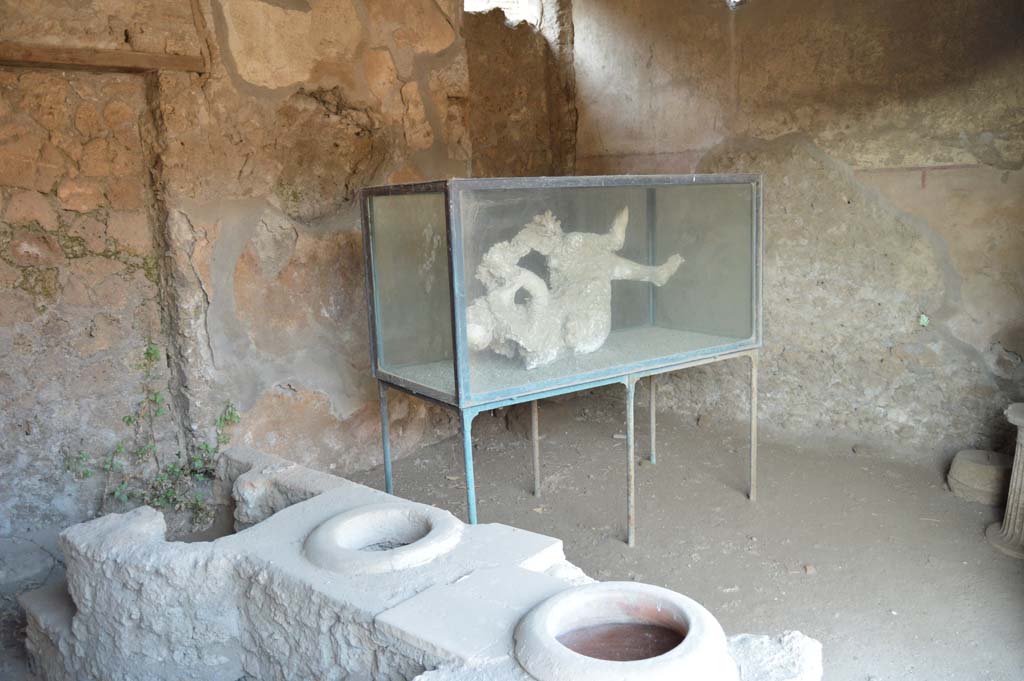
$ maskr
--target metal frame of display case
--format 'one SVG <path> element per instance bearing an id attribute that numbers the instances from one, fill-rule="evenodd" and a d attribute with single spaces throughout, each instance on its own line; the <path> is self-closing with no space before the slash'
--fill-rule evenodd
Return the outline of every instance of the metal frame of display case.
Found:
<path id="1" fill-rule="evenodd" d="M 757 474 L 757 366 L 763 331 L 762 298 L 762 176 L 751 174 L 647 175 L 541 178 L 458 179 L 364 188 L 360 193 L 366 271 L 372 374 L 378 380 L 386 492 L 394 493 L 389 431 L 387 391 L 389 387 L 459 411 L 466 477 L 468 518 L 471 525 L 477 521 L 471 430 L 472 420 L 481 412 L 522 403 L 531 402 L 531 435 L 535 496 L 541 496 L 537 400 L 619 383 L 626 387 L 627 457 L 627 544 L 635 546 L 635 461 L 634 404 L 636 382 L 644 378 L 650 378 L 650 462 L 656 464 L 656 394 L 654 383 L 657 375 L 740 357 L 749 357 L 751 364 L 749 478 L 749 500 L 756 500 Z M 704 184 L 752 184 L 752 214 L 754 221 L 751 258 L 753 263 L 752 292 L 753 335 L 749 339 L 576 375 L 475 395 L 470 390 L 468 349 L 466 345 L 466 314 L 460 195 L 463 190 L 608 187 L 636 186 L 651 190 L 660 186 L 681 186 Z M 375 269 L 373 265 L 373 223 L 369 205 L 371 197 L 443 192 L 445 203 L 454 382 L 453 396 L 381 369 L 381 329 Z"/>

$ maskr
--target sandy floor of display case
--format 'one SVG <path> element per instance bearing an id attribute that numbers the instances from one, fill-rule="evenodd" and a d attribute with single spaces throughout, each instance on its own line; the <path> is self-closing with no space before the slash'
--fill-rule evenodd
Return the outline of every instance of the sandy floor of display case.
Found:
<path id="1" fill-rule="evenodd" d="M 572 376 L 583 375 L 612 368 L 737 343 L 739 338 L 655 327 L 637 327 L 613 331 L 603 346 L 593 353 L 582 355 L 568 355 L 550 364 L 527 371 L 519 360 L 506 358 L 489 351 L 475 352 L 470 354 L 470 373 L 471 389 L 474 394 L 482 394 L 527 384 L 561 380 Z M 448 393 L 454 393 L 453 363 L 446 361 L 391 368 L 393 373 L 410 381 Z"/>

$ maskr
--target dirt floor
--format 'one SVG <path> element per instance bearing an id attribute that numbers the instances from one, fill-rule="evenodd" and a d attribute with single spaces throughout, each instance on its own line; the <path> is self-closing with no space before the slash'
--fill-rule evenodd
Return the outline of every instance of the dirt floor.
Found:
<path id="1" fill-rule="evenodd" d="M 592 398 L 541 404 L 543 489 L 541 500 L 533 497 L 529 442 L 520 428 L 506 429 L 503 419 L 481 414 L 474 426 L 479 521 L 505 523 L 564 538 L 567 557 L 600 580 L 638 580 L 669 587 L 699 600 L 717 616 L 728 633 L 777 633 L 794 628 L 820 640 L 824 648 L 827 681 L 947 680 L 1024 680 L 1024 563 L 995 553 L 984 540 L 984 527 L 997 518 L 997 510 L 959 501 L 944 487 L 943 470 L 910 465 L 822 440 L 797 444 L 761 440 L 759 500 L 753 504 L 746 499 L 747 436 L 745 427 L 702 427 L 659 413 L 658 465 L 642 462 L 638 472 L 638 547 L 625 546 L 625 445 L 622 406 Z M 396 494 L 443 507 L 465 517 L 464 477 L 459 439 L 455 438 L 395 464 Z M 647 414 L 638 409 L 638 455 L 647 456 Z M 358 482 L 381 488 L 382 468 L 354 476 Z"/>

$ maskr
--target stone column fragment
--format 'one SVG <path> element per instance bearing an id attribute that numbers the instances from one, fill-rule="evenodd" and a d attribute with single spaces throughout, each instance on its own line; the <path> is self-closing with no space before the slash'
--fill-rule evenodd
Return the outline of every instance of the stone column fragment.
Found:
<path id="1" fill-rule="evenodd" d="M 1007 419 L 1018 428 L 1016 450 L 1003 522 L 990 525 L 987 529 L 986 534 L 991 544 L 998 550 L 1012 557 L 1024 559 L 1024 403 L 1015 403 L 1006 410 Z"/>

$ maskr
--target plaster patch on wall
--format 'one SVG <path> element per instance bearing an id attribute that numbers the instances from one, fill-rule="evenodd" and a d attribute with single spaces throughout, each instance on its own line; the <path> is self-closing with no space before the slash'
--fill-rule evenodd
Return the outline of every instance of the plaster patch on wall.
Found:
<path id="1" fill-rule="evenodd" d="M 1018 265 L 1024 261 L 1024 172 L 1004 172 L 984 165 L 923 170 L 915 169 L 857 173 L 858 180 L 876 190 L 896 207 L 915 219 L 942 244 L 950 284 L 947 299 L 935 316 L 955 340 L 970 348 L 997 378 L 1010 380 L 1005 388 L 1013 392 L 1013 381 L 1019 385 L 1024 376 L 1018 374 L 1013 357 L 1024 353 L 1024 275 Z"/>
<path id="2" fill-rule="evenodd" d="M 276 6 L 260 0 L 233 0 L 221 3 L 224 13 L 228 46 L 241 77 L 253 84 L 264 87 L 277 88 L 299 83 L 309 77 L 314 61 L 314 45 L 308 38 L 313 23 L 310 12 Z"/>
<path id="3" fill-rule="evenodd" d="M 269 8 L 249 6 L 248 11 L 298 22 L 292 45 L 321 45 L 325 31 L 334 44 L 320 49 L 307 73 L 305 59 L 289 76 L 257 85 L 240 76 L 273 56 L 236 51 L 238 38 L 245 38 L 251 50 L 265 49 L 258 32 L 228 34 L 225 3 L 203 4 L 208 26 L 218 26 L 210 73 L 199 80 L 183 74 L 160 74 L 154 95 L 162 125 L 160 181 L 168 208 L 168 247 L 177 313 L 171 328 L 181 347 L 175 358 L 188 393 L 191 425 L 200 434 L 225 400 L 232 400 L 242 411 L 306 400 L 330 437 L 314 443 L 323 450 L 303 453 L 317 467 L 339 466 L 338 472 L 371 465 L 379 458 L 375 391 L 369 367 L 358 208 L 353 200 L 357 188 L 390 178 L 465 174 L 468 139 L 459 133 L 460 94 L 467 87 L 456 23 L 460 16 L 433 0 L 354 2 L 350 0 L 324 0 L 313 3 L 275 2 Z M 408 411 L 408 451 L 417 436 L 430 443 L 453 432 L 448 413 L 432 408 Z M 243 412 L 244 429 L 262 442 L 276 441 L 285 455 L 285 442 L 301 435 L 261 408 L 251 418 Z M 419 107 L 405 105 L 402 88 L 409 82 L 417 86 Z"/>
<path id="4" fill-rule="evenodd" d="M 737 172 L 756 169 L 775 181 L 765 185 L 765 344 L 761 358 L 761 418 L 764 429 L 800 434 L 826 428 L 840 438 L 876 444 L 900 442 L 902 458 L 942 457 L 964 447 L 990 447 L 1001 442 L 1002 430 L 992 414 L 1021 395 L 1021 386 L 1002 383 L 989 371 L 979 351 L 956 338 L 940 313 L 933 313 L 928 327 L 919 325 L 921 310 L 945 310 L 950 284 L 958 279 L 949 273 L 949 256 L 940 238 L 871 189 L 859 184 L 850 169 L 821 151 L 804 137 L 789 135 L 770 141 L 732 142 L 713 150 L 700 165 L 700 172 Z M 682 371 L 661 383 L 662 403 L 687 414 L 723 413 L 738 419 L 746 418 L 746 368 L 735 364 Z"/>

